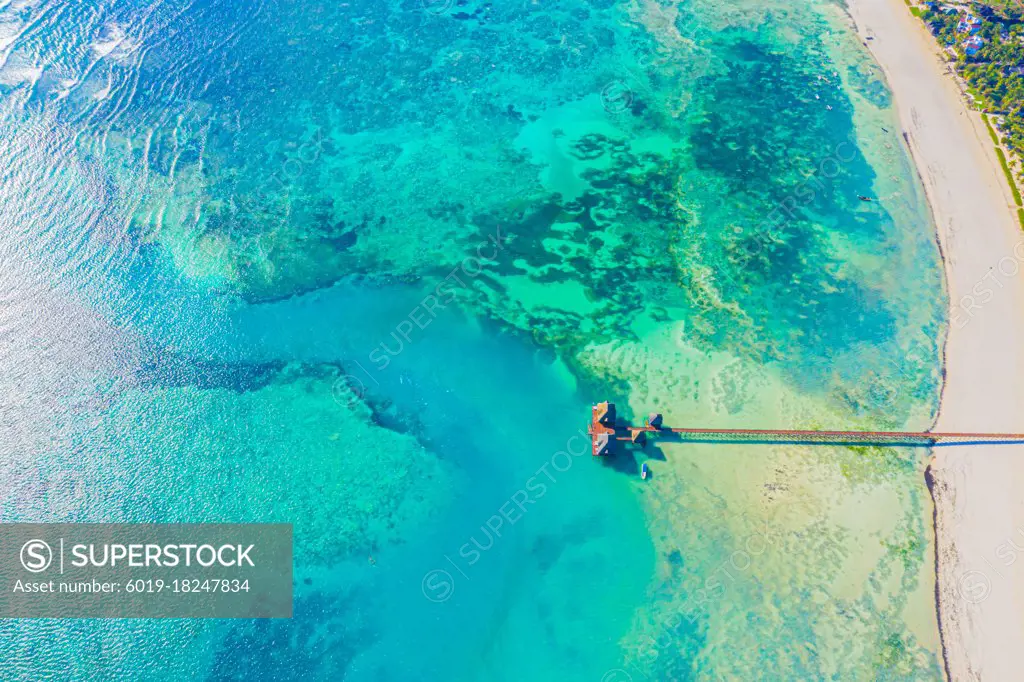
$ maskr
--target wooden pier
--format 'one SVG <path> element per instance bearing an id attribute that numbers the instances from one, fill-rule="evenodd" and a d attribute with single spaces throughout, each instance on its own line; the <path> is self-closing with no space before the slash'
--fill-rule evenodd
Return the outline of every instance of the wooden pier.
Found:
<path id="1" fill-rule="evenodd" d="M 609 455 L 616 442 L 624 441 L 643 447 L 648 434 L 674 435 L 677 439 L 695 442 L 724 442 L 834 444 L 839 445 L 876 444 L 923 447 L 944 443 L 969 444 L 1001 444 L 1024 443 L 1024 434 L 1001 433 L 952 432 L 860 431 L 838 430 L 678 428 L 662 426 L 660 414 L 651 414 L 642 426 L 634 426 L 618 421 L 614 403 L 604 402 L 593 405 L 588 432 L 591 437 L 593 456 Z"/>

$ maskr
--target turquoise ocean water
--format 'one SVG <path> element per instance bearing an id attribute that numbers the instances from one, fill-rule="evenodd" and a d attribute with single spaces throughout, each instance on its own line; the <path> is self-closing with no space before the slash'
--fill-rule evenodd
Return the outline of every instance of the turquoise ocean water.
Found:
<path id="1" fill-rule="evenodd" d="M 286 621 L 0 621 L 0 676 L 4 679 L 220 679 L 455 680 L 940 679 L 929 502 L 922 475 L 926 453 L 877 448 L 672 444 L 592 462 L 581 434 L 592 401 L 611 399 L 627 417 L 660 410 L 676 426 L 927 427 L 937 405 L 944 287 L 928 209 L 899 135 L 886 86 L 836 3 L 567 0 L 125 1 L 0 0 L 0 432 L 2 521 L 290 522 L 295 526 L 296 617 Z M 636 472 L 646 456 L 655 475 L 641 484 Z"/>

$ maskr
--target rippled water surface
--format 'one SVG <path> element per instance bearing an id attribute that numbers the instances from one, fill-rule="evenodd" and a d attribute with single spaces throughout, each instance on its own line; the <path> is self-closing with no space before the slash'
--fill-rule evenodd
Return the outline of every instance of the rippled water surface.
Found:
<path id="1" fill-rule="evenodd" d="M 0 623 L 0 674 L 5 680 L 142 678 L 416 680 L 940 679 L 929 502 L 922 478 L 925 452 L 895 449 L 670 443 L 593 462 L 582 434 L 591 402 L 610 398 L 629 419 L 659 410 L 673 426 L 926 427 L 937 405 L 943 286 L 929 214 L 900 138 L 885 85 L 838 6 L 828 2 L 508 0 L 195 1 L 0 0 L 0 434 L 6 474 L 0 482 L 3 521 L 275 521 L 295 524 L 296 618 L 285 621 L 7 621 Z M 654 476 L 643 483 L 635 474 L 646 456 Z"/>

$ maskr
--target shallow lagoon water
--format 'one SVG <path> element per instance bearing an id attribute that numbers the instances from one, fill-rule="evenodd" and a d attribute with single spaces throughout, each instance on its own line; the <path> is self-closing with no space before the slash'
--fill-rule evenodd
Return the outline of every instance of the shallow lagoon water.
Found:
<path id="1" fill-rule="evenodd" d="M 924 451 L 670 444 L 651 450 L 653 479 L 641 485 L 632 453 L 605 464 L 572 454 L 591 402 L 612 398 L 629 417 L 662 410 L 668 423 L 808 427 L 926 426 L 936 406 L 943 285 L 928 212 L 901 142 L 883 83 L 838 8 L 830 3 L 352 2 L 47 3 L 18 0 L 0 6 L 4 291 L 3 426 L 10 472 L 2 503 L 5 520 L 290 521 L 296 525 L 296 619 L 288 622 L 8 622 L 0 626 L 0 664 L 9 678 L 49 672 L 74 678 L 141 677 L 404 679 L 897 679 L 939 678 Z M 524 505 L 516 523 L 495 521 L 515 498 Z"/>

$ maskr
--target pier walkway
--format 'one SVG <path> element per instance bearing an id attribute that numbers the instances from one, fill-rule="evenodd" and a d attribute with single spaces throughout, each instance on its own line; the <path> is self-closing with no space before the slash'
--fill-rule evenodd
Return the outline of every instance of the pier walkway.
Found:
<path id="1" fill-rule="evenodd" d="M 821 430 L 777 429 L 677 428 L 662 426 L 660 414 L 651 414 L 642 426 L 632 426 L 617 419 L 614 403 L 603 402 L 593 405 L 588 431 L 592 444 L 592 456 L 608 455 L 617 441 L 631 442 L 641 447 L 645 445 L 648 434 L 659 435 L 663 440 L 681 442 L 829 445 L 877 445 L 911 447 L 935 447 L 959 445 L 1000 444 L 1024 444 L 1024 434 L 1002 433 Z"/>

